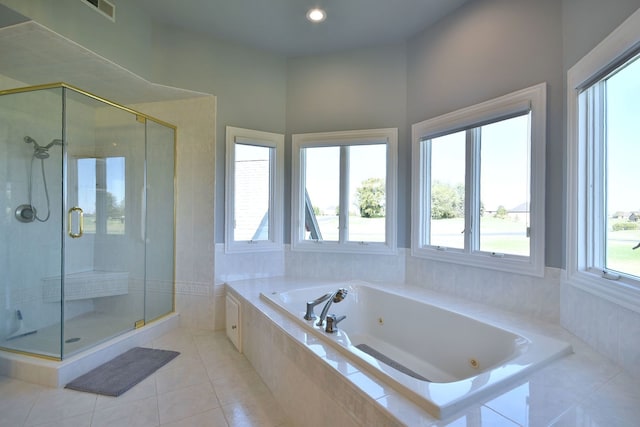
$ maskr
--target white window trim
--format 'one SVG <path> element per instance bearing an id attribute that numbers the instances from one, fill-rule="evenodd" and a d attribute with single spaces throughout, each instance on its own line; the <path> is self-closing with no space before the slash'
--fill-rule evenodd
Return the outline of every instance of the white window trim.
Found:
<path id="1" fill-rule="evenodd" d="M 292 210 L 291 233 L 291 249 L 298 251 L 355 253 L 397 254 L 397 160 L 398 128 L 385 128 L 379 129 L 327 132 L 318 133 L 296 134 L 292 135 Z M 303 239 L 302 230 L 304 223 L 304 187 L 301 175 L 301 148 L 343 145 L 371 144 L 372 141 L 385 141 L 387 148 L 386 181 L 385 242 L 346 242 L 312 241 Z"/>
<path id="2" fill-rule="evenodd" d="M 226 133 L 225 214 L 225 253 L 239 253 L 273 251 L 283 250 L 283 204 L 284 184 L 283 180 L 284 174 L 284 135 L 248 129 L 226 126 Z M 234 227 L 233 220 L 235 216 L 234 210 L 235 180 L 235 144 L 241 141 L 251 144 L 275 149 L 275 157 L 271 163 L 270 186 L 272 192 L 269 209 L 269 228 L 270 240 L 260 241 L 245 241 L 234 240 Z"/>
<path id="3" fill-rule="evenodd" d="M 540 277 L 544 275 L 545 221 L 545 173 L 546 129 L 546 82 L 476 105 L 412 125 L 412 217 L 411 250 L 412 256 Z M 530 256 L 526 257 L 521 256 L 493 255 L 487 252 L 449 251 L 426 245 L 424 240 L 425 208 L 427 201 L 424 185 L 426 173 L 421 146 L 421 141 L 460 130 L 483 125 L 501 119 L 507 119 L 531 110 L 531 189 L 530 212 L 531 228 L 530 237 L 531 241 Z M 467 206 L 465 215 L 469 210 Z"/>
<path id="4" fill-rule="evenodd" d="M 566 242 L 567 281 L 569 284 L 632 310 L 640 313 L 640 284 L 638 280 L 623 276 L 611 275 L 587 270 L 589 251 L 593 244 L 588 242 L 587 192 L 586 134 L 583 130 L 587 124 L 579 116 L 579 93 L 591 84 L 613 65 L 617 64 L 640 46 L 640 8 L 624 22 L 597 46 L 570 69 L 567 75 L 567 93 L 568 115 L 567 129 L 568 147 L 567 182 L 568 186 L 567 197 L 567 219 Z"/>

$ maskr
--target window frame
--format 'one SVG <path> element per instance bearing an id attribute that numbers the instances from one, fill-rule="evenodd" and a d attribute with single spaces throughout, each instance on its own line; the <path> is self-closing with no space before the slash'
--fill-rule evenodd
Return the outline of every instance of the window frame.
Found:
<path id="1" fill-rule="evenodd" d="M 225 182 L 225 253 L 245 253 L 283 250 L 283 233 L 284 227 L 283 223 L 284 165 L 284 135 L 256 130 L 226 126 L 226 159 Z M 273 149 L 275 154 L 270 157 L 270 177 L 269 224 L 269 240 L 234 240 L 235 196 L 235 143 L 241 143 Z"/>
<path id="2" fill-rule="evenodd" d="M 292 208 L 291 225 L 291 249 L 297 251 L 383 254 L 397 254 L 397 162 L 398 128 L 383 128 L 377 129 L 342 131 L 296 134 L 292 134 L 292 189 L 291 204 Z M 305 222 L 305 185 L 303 181 L 304 174 L 302 162 L 303 148 L 361 145 L 368 145 L 382 141 L 386 144 L 385 221 L 385 242 L 329 241 L 305 240 L 303 230 Z M 341 179 L 339 200 L 345 200 L 345 189 Z M 348 215 L 348 210 L 342 209 L 340 213 L 340 224 L 344 224 L 342 217 Z M 341 167 L 341 175 L 348 172 L 348 166 L 344 163 Z M 340 230 L 340 236 L 344 231 Z"/>
<path id="3" fill-rule="evenodd" d="M 544 276 L 545 218 L 545 163 L 546 141 L 546 82 L 511 93 L 501 97 L 417 123 L 412 125 L 412 217 L 411 252 L 414 257 L 424 258 L 540 277 Z M 467 130 L 468 136 L 481 126 L 526 114 L 531 113 L 530 124 L 530 256 L 511 255 L 471 250 L 471 243 L 481 237 L 473 228 L 469 229 L 474 220 L 471 216 L 480 202 L 479 198 L 480 160 L 476 147 L 468 143 L 465 158 L 465 249 L 458 250 L 433 246 L 426 243 L 425 220 L 430 213 L 430 192 L 425 187 L 429 171 L 426 164 L 425 141 L 459 131 Z"/>
<path id="4" fill-rule="evenodd" d="M 602 199 L 602 188 L 598 188 L 600 182 L 591 178 L 598 165 L 594 164 L 594 156 L 602 156 L 602 147 L 597 139 L 602 135 L 602 123 L 589 121 L 586 117 L 602 117 L 604 112 L 591 108 L 600 104 L 596 101 L 590 104 L 586 91 L 627 61 L 640 52 L 640 8 L 589 53 L 567 71 L 567 106 L 568 110 L 567 131 L 567 198 L 566 202 L 567 218 L 566 241 L 566 281 L 571 285 L 629 309 L 640 312 L 640 279 L 595 268 L 594 257 L 598 255 L 597 234 L 602 234 L 602 211 L 592 205 Z M 606 237 L 601 243 L 606 245 Z"/>

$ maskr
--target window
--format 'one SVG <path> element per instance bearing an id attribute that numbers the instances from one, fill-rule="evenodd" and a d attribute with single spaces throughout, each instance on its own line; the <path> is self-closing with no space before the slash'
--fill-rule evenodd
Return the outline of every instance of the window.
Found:
<path id="1" fill-rule="evenodd" d="M 544 274 L 544 175 L 546 119 L 546 84 L 541 84 L 506 96 L 413 125 L 412 254 L 415 256 L 540 276 Z"/>
<path id="2" fill-rule="evenodd" d="M 292 232 L 292 247 L 296 250 L 336 251 L 341 252 L 396 253 L 396 203 L 397 129 L 370 130 L 318 133 L 293 135 Z"/>
<path id="3" fill-rule="evenodd" d="M 125 157 L 91 158 L 77 158 L 74 163 L 75 167 L 70 173 L 77 182 L 77 199 L 74 203 L 84 209 L 84 232 L 102 234 L 125 234 Z"/>
<path id="4" fill-rule="evenodd" d="M 284 161 L 284 135 L 231 127 L 227 127 L 226 166 L 226 224 L 225 247 L 227 252 L 242 252 L 282 249 L 282 202 L 283 183 L 282 172 Z"/>
<path id="5" fill-rule="evenodd" d="M 640 188 L 637 184 L 638 159 L 640 159 L 640 146 L 638 142 L 637 119 L 640 114 L 640 12 L 638 11 L 568 72 L 568 103 L 569 109 L 568 132 L 567 270 L 570 283 L 632 309 L 640 311 L 640 238 Z"/>

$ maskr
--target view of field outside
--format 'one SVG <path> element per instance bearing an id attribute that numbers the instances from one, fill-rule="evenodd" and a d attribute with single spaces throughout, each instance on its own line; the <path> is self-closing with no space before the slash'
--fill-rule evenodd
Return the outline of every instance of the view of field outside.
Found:
<path id="1" fill-rule="evenodd" d="M 385 190 L 384 185 L 386 178 L 386 144 L 370 144 L 368 145 L 353 145 L 345 148 L 349 157 L 347 177 L 348 181 L 348 206 L 349 212 L 346 241 L 385 242 Z M 335 146 L 305 148 L 305 179 L 306 189 L 323 241 L 339 241 L 340 177 L 340 146 Z M 308 229 L 304 239 L 313 239 Z"/>
<path id="2" fill-rule="evenodd" d="M 640 162 L 640 134 L 638 130 L 638 120 L 640 116 L 640 59 L 636 58 L 633 62 L 606 80 L 606 191 L 607 228 L 605 268 L 640 277 L 640 249 L 632 250 L 640 241 L 640 181 L 637 173 Z"/>
<path id="3" fill-rule="evenodd" d="M 105 223 L 100 225 L 107 234 L 125 234 L 125 157 L 108 157 L 106 158 L 82 158 L 77 160 L 78 186 L 78 205 L 84 210 L 84 233 L 95 233 L 98 228 L 96 212 L 100 209 L 104 209 Z M 98 201 L 103 207 L 99 208 Z"/>
<path id="4" fill-rule="evenodd" d="M 478 131 L 480 140 L 480 217 L 479 250 L 490 252 L 527 256 L 530 252 L 528 230 L 530 219 L 529 210 L 530 178 L 529 114 L 479 127 Z M 460 249 L 464 248 L 465 173 L 466 130 L 431 139 L 431 194 L 430 245 Z"/>
<path id="5" fill-rule="evenodd" d="M 480 197 L 482 209 L 480 220 L 480 251 L 526 256 L 530 256 L 530 242 L 528 236 L 528 229 L 530 225 L 530 173 L 529 114 L 480 127 L 481 129 L 481 168 Z"/>

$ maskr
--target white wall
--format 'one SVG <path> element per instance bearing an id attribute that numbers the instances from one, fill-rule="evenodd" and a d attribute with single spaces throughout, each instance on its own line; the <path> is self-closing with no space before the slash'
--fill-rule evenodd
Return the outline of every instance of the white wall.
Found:
<path id="1" fill-rule="evenodd" d="M 398 240 L 401 247 L 408 246 L 409 203 L 408 192 L 410 172 L 405 166 L 409 164 L 409 130 L 406 120 L 406 66 L 407 60 L 405 43 L 331 54 L 301 57 L 289 59 L 287 66 L 286 107 L 286 164 L 285 177 L 291 177 L 291 134 L 313 132 L 368 129 L 375 128 L 398 128 L 399 156 Z M 290 242 L 290 205 L 291 183 L 289 178 L 285 181 L 285 242 Z"/>
<path id="2" fill-rule="evenodd" d="M 185 31 L 168 26 L 158 26 L 153 27 L 153 76 L 151 80 L 162 84 L 214 94 L 217 100 L 216 156 L 215 168 L 216 172 L 216 208 L 215 241 L 221 243 L 224 238 L 224 188 L 225 130 L 226 126 L 234 126 L 284 134 L 285 126 L 286 81 L 286 61 L 283 57 L 223 42 L 204 35 Z"/>

